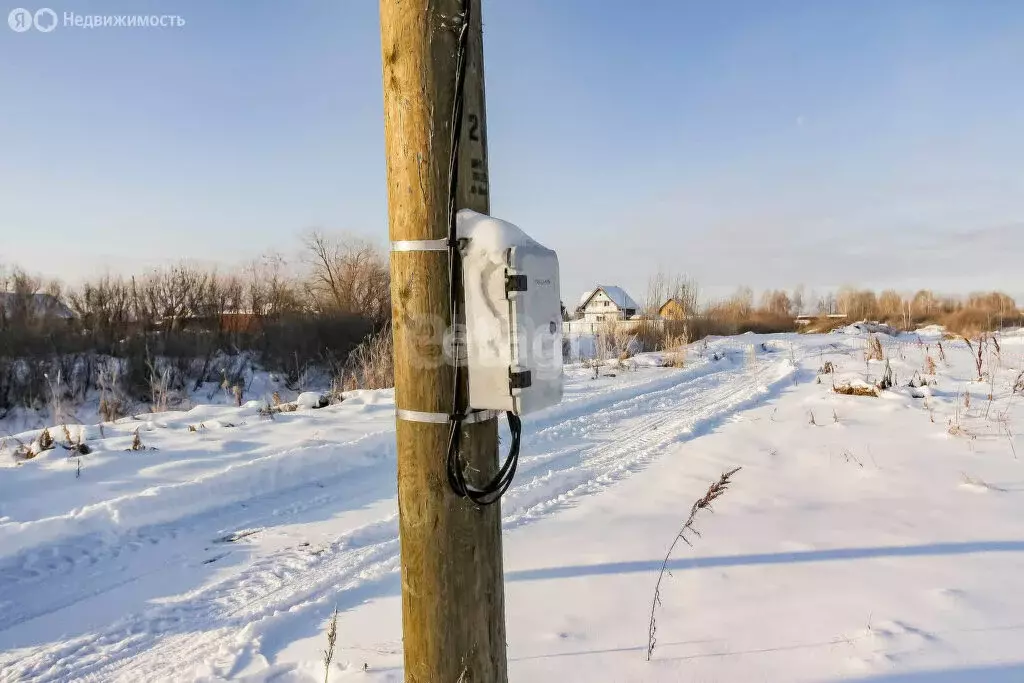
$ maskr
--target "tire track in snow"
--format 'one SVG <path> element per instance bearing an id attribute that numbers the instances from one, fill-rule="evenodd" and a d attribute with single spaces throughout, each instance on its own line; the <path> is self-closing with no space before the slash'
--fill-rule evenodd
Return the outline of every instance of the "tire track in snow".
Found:
<path id="1" fill-rule="evenodd" d="M 238 573 L 118 621 L 108 629 L 49 646 L 0 655 L 0 669 L 17 681 L 26 678 L 42 681 L 74 680 L 130 681 L 227 676 L 260 645 L 261 637 L 284 622 L 309 617 L 309 612 L 328 603 L 349 607 L 387 588 L 398 567 L 397 516 L 391 516 L 347 532 L 317 558 L 291 547 L 258 558 Z M 680 374 L 675 381 L 602 406 L 592 412 L 570 410 L 527 439 L 517 482 L 504 499 L 503 525 L 510 530 L 545 516 L 578 497 L 595 493 L 641 468 L 669 446 L 758 401 L 784 381 L 794 369 L 788 361 L 774 359 L 752 372 L 728 359 L 706 373 Z M 562 441 L 561 452 L 531 454 Z M 614 431 L 615 423 L 628 419 L 628 428 Z M 581 445 L 564 448 L 564 441 L 582 441 Z M 195 663 L 183 668 L 181 662 Z"/>
<path id="2" fill-rule="evenodd" d="M 268 514 L 248 516 L 237 508 L 258 508 L 290 496 L 289 506 L 302 511 L 321 507 L 338 497 L 318 494 L 309 502 L 297 494 L 299 489 L 350 479 L 379 464 L 375 463 L 342 467 L 341 471 L 325 472 L 319 467 L 308 466 L 304 476 L 291 477 L 290 483 L 225 504 L 181 510 L 180 499 L 163 503 L 162 495 L 189 488 L 201 489 L 191 499 L 217 499 L 223 493 L 221 483 L 224 478 L 240 479 L 234 483 L 245 484 L 237 475 L 261 476 L 260 466 L 274 464 L 276 460 L 326 451 L 343 451 L 347 454 L 387 451 L 387 457 L 394 458 L 394 431 L 390 430 L 362 434 L 351 441 L 312 446 L 289 447 L 263 455 L 253 461 L 235 464 L 220 472 L 205 475 L 199 480 L 157 486 L 107 501 L 102 501 L 56 516 L 29 521 L 0 523 L 0 540 L 15 527 L 22 528 L 30 541 L 22 550 L 0 557 L 0 585 L 7 587 L 45 581 L 49 584 L 54 577 L 70 574 L 104 559 L 117 558 L 125 551 L 155 544 L 179 536 L 181 531 L 196 526 L 208 526 L 220 518 L 224 526 L 259 526 L 261 522 L 279 518 L 282 511 L 275 508 Z M 653 379 L 645 374 L 594 390 L 569 392 L 561 404 L 547 412 L 545 422 L 557 423 L 583 412 L 591 412 L 616 402 L 640 390 L 672 386 L 680 382 L 680 376 L 706 371 L 707 363 Z M 134 518 L 133 509 L 142 500 L 148 510 L 170 508 L 163 513 L 167 518 L 158 522 L 124 528 Z M 87 528 L 75 531 L 85 513 L 102 510 L 106 525 L 98 530 Z M 66 529 L 54 528 L 62 524 Z"/>
<path id="3" fill-rule="evenodd" d="M 277 524 L 285 519 L 344 501 L 354 506 L 365 498 L 368 489 L 375 495 L 383 489 L 378 479 L 381 472 L 379 461 L 329 474 L 310 466 L 311 474 L 300 483 L 218 507 L 191 513 L 170 521 L 119 531 L 110 530 L 61 538 L 0 560 L 0 633 L 32 619 L 49 614 L 78 602 L 192 561 L 200 550 L 191 534 L 223 534 L 235 529 Z M 658 391 L 678 385 L 683 380 L 721 371 L 703 360 L 688 368 L 652 379 L 644 374 L 601 389 L 571 392 L 561 404 L 545 413 L 537 428 L 545 435 L 561 424 L 581 422 L 579 417 L 621 403 L 639 390 Z M 321 446 L 316 450 L 343 451 L 357 446 L 361 452 L 376 451 L 393 461 L 394 453 L 393 432 L 365 434 L 352 441 Z M 154 569 L 128 571 L 137 551 L 149 549 L 160 555 L 160 566 Z M 284 455 L 293 457 L 297 449 L 290 447 L 259 459 L 265 462 Z M 45 594 L 25 602 L 25 592 L 45 584 Z M 121 558 L 128 564 L 111 573 L 107 565 Z M 535 456 L 534 460 L 547 458 L 553 461 L 565 455 L 559 452 Z M 129 506 L 135 498 L 148 497 L 149 491 L 123 497 Z M 194 543 L 182 549 L 164 551 L 165 545 L 187 545 L 188 540 Z M 85 582 L 92 586 L 86 594 L 81 587 Z M 129 519 L 117 509 L 114 514 Z M 269 508 L 269 512 L 254 513 Z"/>
<path id="4" fill-rule="evenodd" d="M 381 485 L 382 468 L 377 464 L 357 468 L 349 472 L 224 507 L 212 514 L 206 513 L 185 517 L 177 521 L 128 531 L 112 539 L 108 535 L 91 534 L 25 553 L 0 566 L 0 604 L 7 607 L 0 611 L 0 633 L 22 623 L 70 606 L 84 599 L 93 597 L 184 564 L 194 564 L 205 548 L 221 541 L 215 538 L 236 529 L 260 528 L 342 501 L 349 506 L 368 502 L 377 495 L 367 496 L 367 484 Z M 127 572 L 112 572 L 109 565 L 120 559 L 131 561 L 131 556 L 140 553 L 145 556 L 146 550 L 160 559 L 155 567 Z M 393 456 L 393 437 L 389 434 L 379 447 Z M 23 597 L 34 588 L 37 592 L 29 602 Z"/>

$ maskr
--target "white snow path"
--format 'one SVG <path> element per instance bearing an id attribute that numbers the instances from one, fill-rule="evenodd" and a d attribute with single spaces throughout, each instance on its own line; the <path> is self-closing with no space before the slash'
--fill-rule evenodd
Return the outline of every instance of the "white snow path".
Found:
<path id="1" fill-rule="evenodd" d="M 348 445 L 298 449 L 271 455 L 171 489 L 145 492 L 96 507 L 99 522 L 79 525 L 80 510 L 58 521 L 27 522 L 17 529 L 18 538 L 32 538 L 33 525 L 48 526 L 39 540 L 59 543 L 36 549 L 31 541 L 17 541 L 15 559 L 38 566 L 40 553 L 55 555 L 35 576 L 19 565 L 0 564 L 0 646 L 17 627 L 49 614 L 50 623 L 60 624 L 60 612 L 132 583 L 150 581 L 187 563 L 217 562 L 243 550 L 230 543 L 214 543 L 223 531 L 268 528 L 299 515 L 351 515 L 354 521 L 345 533 L 321 547 L 291 543 L 223 570 L 202 585 L 169 599 L 140 601 L 133 612 L 68 639 L 0 652 L 0 680 L 65 681 L 69 680 L 132 681 L 232 677 L 255 660 L 272 666 L 275 631 L 309 618 L 325 605 L 348 609 L 373 596 L 397 591 L 398 543 L 394 496 L 393 434 L 372 434 Z M 644 466 L 673 443 L 702 433 L 740 410 L 765 400 L 787 384 L 796 367 L 782 352 L 762 356 L 756 368 L 746 366 L 740 346 L 723 361 L 705 361 L 683 371 L 663 371 L 652 381 L 648 376 L 607 391 L 584 393 L 526 423 L 528 432 L 516 484 L 503 501 L 503 519 L 507 531 L 547 515 L 578 497 L 595 493 Z M 289 462 L 288 477 L 271 476 L 242 496 L 234 486 L 264 463 Z M 110 536 L 109 521 L 132 519 L 136 512 L 142 515 L 142 524 Z M 356 464 L 339 457 L 338 449 L 365 455 Z M 186 516 L 174 516 L 180 500 L 191 506 Z M 230 506 L 217 497 L 228 491 Z"/>

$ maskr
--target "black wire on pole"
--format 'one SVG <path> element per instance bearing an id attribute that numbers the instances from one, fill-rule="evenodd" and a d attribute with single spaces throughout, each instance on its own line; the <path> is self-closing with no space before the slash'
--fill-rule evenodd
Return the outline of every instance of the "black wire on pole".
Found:
<path id="1" fill-rule="evenodd" d="M 477 488 L 466 480 L 465 465 L 459 452 L 464 415 L 460 411 L 464 402 L 460 385 L 462 340 L 459 335 L 452 334 L 453 373 L 453 404 L 449 419 L 449 439 L 446 464 L 449 485 L 458 496 L 468 498 L 481 507 L 498 501 L 510 486 L 516 472 L 521 442 L 522 428 L 521 419 L 512 412 L 506 412 L 512 439 L 508 456 L 496 475 L 483 487 Z M 459 168 L 459 151 L 462 127 L 468 39 L 471 22 L 471 0 L 464 0 L 458 43 L 455 90 L 452 112 L 451 156 L 449 161 L 448 224 L 449 276 L 450 286 L 450 317 L 453 331 L 460 323 L 460 303 L 457 284 L 462 276 L 456 219 L 457 187 Z"/>

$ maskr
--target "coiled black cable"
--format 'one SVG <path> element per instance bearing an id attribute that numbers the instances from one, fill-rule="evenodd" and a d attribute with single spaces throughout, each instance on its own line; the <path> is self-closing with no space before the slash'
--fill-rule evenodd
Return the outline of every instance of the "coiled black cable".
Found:
<path id="1" fill-rule="evenodd" d="M 446 465 L 449 484 L 455 494 L 469 499 L 480 507 L 498 502 L 510 486 L 517 470 L 522 434 L 522 423 L 520 418 L 511 412 L 506 412 L 511 436 L 511 442 L 509 455 L 494 477 L 482 487 L 475 487 L 467 481 L 464 463 L 460 454 L 461 439 L 464 415 L 460 410 L 467 402 L 463 399 L 460 380 L 462 371 L 462 347 L 465 339 L 452 336 L 453 374 L 453 402 L 449 420 L 449 437 Z M 462 276 L 456 217 L 457 187 L 459 168 L 459 151 L 462 127 L 468 38 L 472 18 L 470 0 L 463 0 L 463 8 L 458 40 L 455 90 L 452 111 L 451 153 L 449 162 L 448 223 L 449 276 L 450 282 L 450 319 L 455 329 L 462 318 L 457 284 Z"/>

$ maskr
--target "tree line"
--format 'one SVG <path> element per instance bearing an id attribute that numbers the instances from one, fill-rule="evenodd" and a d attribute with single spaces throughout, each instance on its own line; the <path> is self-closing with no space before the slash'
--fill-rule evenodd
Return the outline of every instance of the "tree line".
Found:
<path id="1" fill-rule="evenodd" d="M 964 296 L 942 295 L 926 288 L 912 293 L 900 293 L 892 288 L 881 291 L 845 286 L 833 291 L 813 292 L 800 285 L 790 290 L 778 289 L 764 290 L 758 298 L 750 287 L 742 286 L 726 297 L 704 301 L 697 282 L 684 274 L 673 275 L 660 272 L 650 277 L 643 309 L 646 318 L 657 318 L 666 302 L 672 301 L 677 304 L 670 308 L 670 316 L 686 322 L 687 337 L 698 339 L 709 334 L 735 334 L 749 331 L 765 333 L 795 331 L 798 317 L 822 318 L 811 329 L 822 330 L 852 321 L 869 320 L 887 323 L 899 329 L 908 330 L 927 324 L 940 324 L 956 335 L 1024 324 L 1024 316 L 1013 297 L 1001 291 L 977 292 Z M 668 325 L 671 337 L 678 336 L 677 326 Z"/>
<path id="2" fill-rule="evenodd" d="M 228 373 L 225 366 L 241 355 L 296 382 L 313 364 L 341 374 L 351 352 L 368 336 L 386 327 L 391 317 L 390 278 L 387 254 L 366 240 L 314 232 L 304 237 L 300 255 L 293 260 L 271 253 L 231 272 L 182 263 L 133 275 L 107 274 L 73 286 L 55 280 L 47 281 L 19 267 L 0 267 L 0 410 L 35 401 L 51 390 L 52 378 L 85 375 L 76 388 L 80 394 L 99 384 L 101 370 L 90 365 L 97 357 L 117 359 L 120 389 L 138 400 L 147 397 L 157 365 L 172 366 L 171 376 L 183 391 L 189 382 L 199 383 Z"/>

